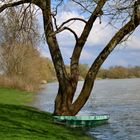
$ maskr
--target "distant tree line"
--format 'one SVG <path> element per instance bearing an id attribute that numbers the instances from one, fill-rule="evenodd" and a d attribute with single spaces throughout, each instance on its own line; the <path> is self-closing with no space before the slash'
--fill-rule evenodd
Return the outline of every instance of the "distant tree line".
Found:
<path id="1" fill-rule="evenodd" d="M 107 78 L 112 79 L 116 79 L 131 78 L 140 78 L 140 66 L 129 67 L 119 66 L 112 66 L 106 69 L 105 68 L 101 68 L 99 72 L 98 73 L 97 78 L 100 79 L 105 79 Z M 88 64 L 79 64 L 79 80 L 83 80 L 85 77 L 87 73 L 89 68 Z M 69 74 L 70 69 L 68 65 L 66 67 Z"/>
<path id="2" fill-rule="evenodd" d="M 105 79 L 107 78 L 112 79 L 118 79 L 123 78 L 121 79 L 126 78 L 140 78 L 140 66 L 130 67 L 116 66 L 112 67 L 108 68 L 110 69 L 104 69 L 102 68 L 99 72 L 97 76 L 98 78 Z"/>

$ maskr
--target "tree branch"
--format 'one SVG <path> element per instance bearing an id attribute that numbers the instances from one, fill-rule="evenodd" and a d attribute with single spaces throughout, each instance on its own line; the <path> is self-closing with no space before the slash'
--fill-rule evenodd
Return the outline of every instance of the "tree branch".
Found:
<path id="1" fill-rule="evenodd" d="M 27 3 L 31 2 L 31 0 L 19 0 L 21 1 L 17 1 L 12 3 L 3 4 L 0 8 L 0 13 L 6 9 L 7 8 L 16 6 Z"/>
<path id="2" fill-rule="evenodd" d="M 43 15 L 44 28 L 46 40 L 47 41 L 50 52 L 54 66 L 56 71 L 56 75 L 60 85 L 63 87 L 61 90 L 65 90 L 66 87 L 65 86 L 67 75 L 67 74 L 64 63 L 63 59 L 59 46 L 56 36 L 54 33 L 55 32 L 53 28 L 53 25 L 51 11 L 51 6 L 50 2 L 52 1 L 49 0 L 45 0 L 43 4 L 42 2 L 42 9 L 41 7 Z"/>
<path id="3" fill-rule="evenodd" d="M 83 9 L 91 14 L 93 13 L 91 11 L 86 8 L 88 7 L 86 7 L 82 4 L 81 3 L 76 1 L 77 0 L 72 0 L 73 2 L 81 6 Z"/>
<path id="4" fill-rule="evenodd" d="M 36 5 L 41 8 L 43 6 L 41 4 L 43 3 L 40 3 L 40 0 L 20 0 L 18 1 L 6 3 L 1 6 L 0 7 L 0 13 L 4 11 L 6 9 L 10 7 L 18 6 L 19 5 L 28 3 L 32 4 L 31 3 Z"/>
<path id="5" fill-rule="evenodd" d="M 51 14 L 53 18 L 54 22 L 54 23 L 56 30 L 58 30 L 57 21 L 55 15 L 56 14 Z"/>
<path id="6" fill-rule="evenodd" d="M 53 10 L 53 15 L 56 16 L 58 12 L 58 7 L 60 7 L 62 5 L 63 1 L 64 0 L 60 0 L 58 4 L 56 6 L 54 12 Z"/>
<path id="7" fill-rule="evenodd" d="M 52 15 L 53 19 L 54 19 L 54 23 L 56 30 L 55 32 L 50 34 L 51 37 L 53 35 L 59 33 L 65 30 L 67 30 L 71 32 L 71 34 L 72 32 L 75 38 L 77 42 L 78 41 L 78 37 L 75 31 L 74 32 L 71 28 L 64 26 L 64 25 L 72 21 L 77 21 L 75 20 L 81 21 L 85 23 L 87 23 L 84 19 L 80 18 L 71 18 L 62 23 L 59 27 L 58 27 L 56 23 L 56 19 L 54 15 Z"/>
<path id="8" fill-rule="evenodd" d="M 78 37 L 75 31 L 74 32 L 71 28 L 65 27 L 64 28 L 64 29 L 70 31 L 72 33 L 73 33 L 74 36 L 77 42 L 78 38 Z"/>
<path id="9" fill-rule="evenodd" d="M 58 28 L 59 29 L 63 27 L 63 26 L 71 21 L 76 21 L 76 20 L 84 22 L 86 24 L 87 23 L 84 19 L 80 18 L 71 18 L 67 20 L 61 24 Z"/>
<path id="10" fill-rule="evenodd" d="M 133 16 L 130 21 L 121 28 L 112 38 L 107 45 L 103 50 L 98 56 L 91 66 L 85 79 L 84 85 L 82 89 L 80 94 L 77 99 L 73 104 L 73 107 L 72 107 L 76 113 L 81 109 L 87 100 L 90 95 L 92 88 L 94 84 L 94 81 L 99 70 L 102 64 L 106 59 L 109 55 L 114 49 L 121 41 L 124 37 L 135 30 L 140 24 L 140 11 L 139 7 L 140 3 L 134 3 L 137 4 L 137 7 L 134 9 Z M 83 98 L 84 96 L 84 100 Z"/>
<path id="11" fill-rule="evenodd" d="M 88 21 L 87 21 L 82 33 L 81 34 L 81 35 L 76 43 L 72 56 L 71 63 L 71 75 L 78 75 L 78 66 L 79 60 L 83 47 L 84 46 L 86 41 L 93 26 L 93 24 L 97 18 L 103 7 L 107 0 L 99 0 L 99 1 L 96 8 L 95 9 L 90 17 Z M 78 81 L 78 78 L 74 77 L 76 78 L 75 80 L 77 79 Z"/>
<path id="12" fill-rule="evenodd" d="M 71 32 L 74 36 L 77 42 L 78 38 L 78 37 L 75 31 L 72 30 L 72 29 L 68 27 L 64 27 L 62 28 L 58 30 L 57 30 L 49 35 L 50 36 L 52 36 L 57 34 L 65 30 L 67 30 Z"/>

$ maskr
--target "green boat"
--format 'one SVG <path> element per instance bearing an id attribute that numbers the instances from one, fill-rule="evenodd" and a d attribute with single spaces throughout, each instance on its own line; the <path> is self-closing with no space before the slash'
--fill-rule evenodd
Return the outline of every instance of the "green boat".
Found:
<path id="1" fill-rule="evenodd" d="M 102 115 L 86 116 L 54 116 L 54 122 L 58 124 L 63 124 L 70 127 L 91 127 L 103 124 L 107 122 L 107 120 L 111 117 L 107 114 L 104 114 Z"/>

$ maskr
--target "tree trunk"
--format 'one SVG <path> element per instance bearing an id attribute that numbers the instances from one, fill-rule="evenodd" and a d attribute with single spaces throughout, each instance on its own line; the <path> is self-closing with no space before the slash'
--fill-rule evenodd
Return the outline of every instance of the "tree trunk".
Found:
<path id="1" fill-rule="evenodd" d="M 123 26 L 112 38 L 107 45 L 103 50 L 98 56 L 95 60 L 91 66 L 91 68 L 89 70 L 85 80 L 84 85 L 81 92 L 79 96 L 73 104 L 73 112 L 75 112 L 75 116 L 84 105 L 89 97 L 94 84 L 95 79 L 98 72 L 101 66 L 106 59 L 109 55 L 114 49 L 121 41 L 124 37 L 133 31 L 139 26 L 140 22 L 140 10 L 138 9 L 137 9 L 135 10 L 134 11 L 134 15 L 130 20 L 130 21 Z M 136 7 L 138 8 L 138 6 Z"/>
<path id="2" fill-rule="evenodd" d="M 75 88 L 71 85 L 73 84 L 69 82 L 71 81 L 67 81 L 67 84 L 65 85 L 66 87 L 65 91 L 63 91 L 61 86 L 59 84 L 59 88 L 58 93 L 55 100 L 55 106 L 54 115 L 64 115 L 71 116 L 75 115 L 75 113 L 73 109 L 70 107 L 72 107 L 72 103 L 75 92 Z"/>
<path id="3" fill-rule="evenodd" d="M 69 76 L 66 71 L 62 56 L 61 55 L 57 40 L 53 30 L 53 27 L 51 19 L 51 13 L 48 9 L 50 9 L 50 7 L 47 8 L 47 10 L 43 11 L 44 23 L 44 27 L 46 38 L 50 51 L 55 68 L 59 84 L 59 88 L 57 96 L 55 100 L 55 106 L 54 115 L 67 115 L 71 116 L 76 115 L 85 104 L 89 97 L 91 92 L 94 85 L 94 82 L 98 71 L 103 62 L 105 61 L 108 56 L 124 37 L 131 32 L 139 25 L 139 20 L 140 22 L 139 16 L 135 15 L 128 23 L 119 30 L 104 49 L 99 55 L 94 62 L 89 70 L 85 79 L 84 85 L 82 89 L 80 94 L 73 104 L 73 97 L 74 97 L 78 81 L 78 67 L 79 57 L 83 47 L 84 43 L 83 42 L 81 46 L 81 42 L 77 42 L 78 44 L 75 49 L 79 49 L 79 51 L 74 51 L 73 56 L 72 54 L 71 69 L 71 75 Z M 86 31 L 85 33 L 87 34 L 85 38 L 87 38 L 88 35 Z M 91 30 L 91 26 L 90 29 L 88 30 Z M 48 5 L 50 4 L 45 4 Z"/>
<path id="4" fill-rule="evenodd" d="M 108 0 L 99 0 L 96 7 L 89 18 L 89 19 L 86 23 L 85 27 L 82 32 L 80 37 L 78 38 L 76 35 L 76 42 L 73 53 L 72 52 L 71 63 L 71 68 L 70 66 L 71 71 L 70 75 L 67 73 L 61 53 L 59 46 L 53 26 L 51 8 L 51 1 L 53 0 L 21 0 L 19 1 L 12 2 L 8 3 L 3 4 L 5 5 L 0 6 L 0 13 L 9 7 L 12 7 L 27 3 L 32 3 L 36 5 L 41 8 L 43 14 L 44 28 L 47 43 L 49 48 L 56 73 L 59 84 L 59 88 L 57 96 L 55 102 L 55 109 L 54 114 L 57 115 L 76 115 L 84 105 L 89 97 L 92 90 L 97 73 L 102 64 L 113 50 L 121 41 L 124 37 L 134 31 L 140 23 L 140 0 L 135 1 L 135 3 L 133 6 L 133 14 L 129 22 L 120 29 L 112 38 L 108 44 L 99 55 L 93 63 L 87 74 L 83 87 L 80 94 L 77 99 L 73 102 L 73 98 L 75 94 L 78 81 L 78 77 L 79 73 L 78 71 L 79 61 L 80 56 L 87 39 L 94 23 L 101 12 L 103 7 L 107 1 Z"/>

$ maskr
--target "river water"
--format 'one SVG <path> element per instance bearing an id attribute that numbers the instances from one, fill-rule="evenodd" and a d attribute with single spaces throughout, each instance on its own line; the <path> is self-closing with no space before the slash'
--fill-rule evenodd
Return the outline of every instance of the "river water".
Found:
<path id="1" fill-rule="evenodd" d="M 96 113 L 99 114 L 110 114 L 110 116 L 109 123 L 104 125 L 89 129 L 88 133 L 99 140 L 140 140 L 140 79 L 121 79 L 117 80 L 97 80 L 95 83 L 94 88 L 90 97 L 88 101 L 84 107 L 79 113 L 80 114 L 88 115 L 92 115 Z M 57 91 L 58 87 L 58 83 L 49 83 L 51 84 L 44 85 L 44 89 L 38 94 L 37 95 L 37 99 L 34 105 L 36 107 L 44 111 L 45 111 L 53 112 L 54 101 Z M 79 82 L 77 92 L 77 96 L 82 86 L 83 82 Z"/>

